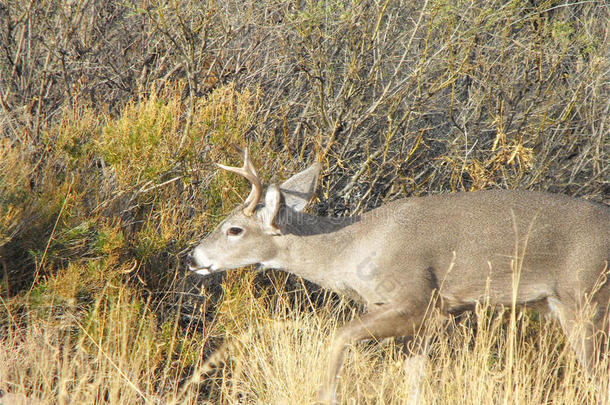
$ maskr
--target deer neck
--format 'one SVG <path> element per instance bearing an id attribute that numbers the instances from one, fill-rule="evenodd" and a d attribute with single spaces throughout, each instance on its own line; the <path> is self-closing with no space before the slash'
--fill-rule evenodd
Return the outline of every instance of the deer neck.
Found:
<path id="1" fill-rule="evenodd" d="M 359 221 L 360 217 L 319 217 L 293 211 L 284 216 L 279 224 L 282 230 L 282 234 L 278 241 L 278 255 L 272 263 L 264 263 L 265 267 L 279 268 L 328 288 L 333 288 L 332 277 L 331 273 L 338 256 L 338 252 L 345 251 L 351 241 L 349 229 L 350 225 Z"/>

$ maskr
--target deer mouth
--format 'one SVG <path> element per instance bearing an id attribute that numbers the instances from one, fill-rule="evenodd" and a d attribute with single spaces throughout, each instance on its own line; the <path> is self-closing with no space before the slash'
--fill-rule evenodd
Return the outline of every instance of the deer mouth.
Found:
<path id="1" fill-rule="evenodd" d="M 212 274 L 214 271 L 213 266 L 212 264 L 208 265 L 200 266 L 194 263 L 194 259 L 192 255 L 190 253 L 187 258 L 188 268 L 191 271 L 197 274 L 206 276 L 207 275 Z"/>
<path id="2" fill-rule="evenodd" d="M 189 264 L 188 269 L 191 271 L 197 274 L 202 275 L 208 275 L 213 273 L 213 269 L 212 271 L 211 267 L 195 267 Z"/>

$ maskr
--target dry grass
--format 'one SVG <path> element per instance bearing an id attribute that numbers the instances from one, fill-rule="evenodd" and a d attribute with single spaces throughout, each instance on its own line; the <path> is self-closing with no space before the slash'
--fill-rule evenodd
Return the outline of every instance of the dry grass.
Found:
<path id="1" fill-rule="evenodd" d="M 309 404 L 314 402 L 329 351 L 329 340 L 349 309 L 344 303 L 308 308 L 306 295 L 291 299 L 285 294 L 257 297 L 252 294 L 252 277 L 245 277 L 246 281 L 234 279 L 232 286 L 240 285 L 239 298 L 224 302 L 216 320 L 201 332 L 186 334 L 174 326 L 177 318 L 159 326 L 149 305 L 141 305 L 129 288 L 106 285 L 88 315 L 72 309 L 59 314 L 51 302 L 46 317 L 32 315 L 7 329 L 0 348 L 0 377 L 4 391 L 26 396 L 44 403 L 142 403 Z M 431 320 L 426 329 L 438 336 L 432 340 L 418 403 L 425 404 L 516 404 L 543 404 L 608 403 L 608 374 L 602 375 L 600 390 L 584 374 L 556 323 L 532 321 L 529 316 L 518 316 L 515 328 L 507 328 L 506 316 L 481 307 L 475 316 L 447 324 L 438 320 Z M 343 404 L 405 404 L 413 394 L 408 365 L 404 356 L 391 339 L 383 342 L 362 343 L 350 348 L 340 377 L 339 398 Z M 209 361 L 204 348 L 211 336 L 222 336 L 226 343 Z"/>

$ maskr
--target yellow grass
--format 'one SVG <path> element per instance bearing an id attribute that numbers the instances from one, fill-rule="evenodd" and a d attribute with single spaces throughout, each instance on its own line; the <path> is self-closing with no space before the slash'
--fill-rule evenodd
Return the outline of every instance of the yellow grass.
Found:
<path id="1" fill-rule="evenodd" d="M 0 389 L 45 403 L 142 403 L 307 404 L 314 403 L 329 353 L 329 342 L 346 313 L 352 313 L 343 303 L 327 304 L 317 308 L 310 307 L 304 294 L 297 295 L 296 304 L 287 294 L 254 296 L 250 277 L 246 277 L 242 286 L 236 278 L 229 283 L 241 300 L 225 300 L 212 324 L 197 333 L 174 327 L 176 319 L 159 325 L 150 306 L 143 304 L 129 287 L 105 285 L 91 312 L 81 313 L 77 307 L 59 314 L 50 303 L 46 314 L 31 314 L 20 321 L 8 302 L 2 302 L 2 316 L 13 319 L 0 342 Z M 457 322 L 430 321 L 427 328 L 433 336 L 421 388 L 420 404 L 561 404 L 608 403 L 608 374 L 602 376 L 599 389 L 583 372 L 555 322 L 532 321 L 530 316 L 518 316 L 515 329 L 507 327 L 507 315 L 481 308 L 478 314 Z M 350 347 L 340 378 L 338 398 L 342 404 L 405 404 L 413 393 L 404 356 L 391 339 L 383 342 L 366 342 Z M 224 343 L 216 354 L 210 355 L 204 348 L 211 338 L 222 339 Z M 515 353 L 510 363 L 508 354 L 512 343 Z M 232 293 L 225 288 L 226 299 Z"/>

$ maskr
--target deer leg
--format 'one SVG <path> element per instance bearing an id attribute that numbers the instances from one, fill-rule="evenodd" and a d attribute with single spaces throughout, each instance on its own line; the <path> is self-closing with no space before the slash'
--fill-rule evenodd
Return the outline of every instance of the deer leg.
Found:
<path id="1" fill-rule="evenodd" d="M 610 336 L 610 313 L 606 307 L 593 305 L 593 307 L 579 305 L 572 301 L 563 303 L 552 297 L 547 299 L 551 311 L 559 320 L 562 328 L 581 365 L 596 385 L 601 399 L 610 397 L 610 387 L 604 379 L 610 369 L 609 363 L 603 359 L 609 352 L 608 340 Z M 600 404 L 605 402 L 599 400 Z"/>
<path id="2" fill-rule="evenodd" d="M 422 388 L 422 384 L 425 374 L 426 367 L 428 360 L 428 354 L 432 338 L 428 333 L 421 333 L 416 335 L 401 337 L 400 342 L 405 357 L 403 363 L 403 368 L 406 373 L 406 378 L 405 383 L 408 388 L 409 396 L 406 402 L 407 405 L 416 405 L 421 403 L 420 399 Z M 436 314 L 439 320 L 446 318 L 444 315 Z"/>
<path id="3" fill-rule="evenodd" d="M 426 315 L 426 307 L 421 308 L 417 307 L 410 310 L 401 310 L 395 307 L 389 309 L 384 306 L 351 321 L 339 329 L 332 342 L 330 360 L 324 384 L 319 393 L 319 400 L 323 403 L 336 403 L 336 395 L 337 377 L 343 363 L 344 355 L 347 345 L 369 338 L 381 339 L 389 337 L 415 335 L 419 329 Z"/>
<path id="4" fill-rule="evenodd" d="M 559 319 L 562 328 L 566 336 L 580 363 L 591 377 L 594 373 L 595 359 L 595 325 L 590 321 L 592 317 L 583 310 L 579 311 L 577 303 L 566 304 L 554 298 L 547 298 L 552 313 Z"/>

